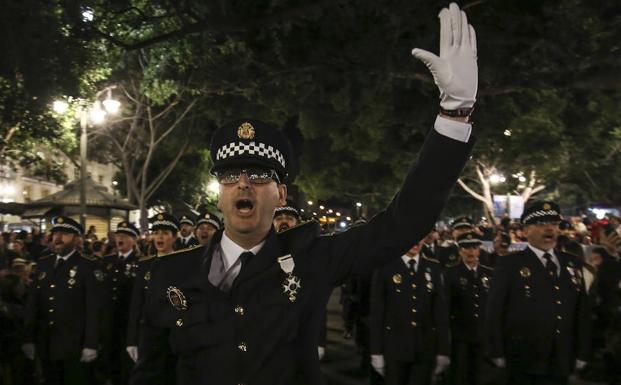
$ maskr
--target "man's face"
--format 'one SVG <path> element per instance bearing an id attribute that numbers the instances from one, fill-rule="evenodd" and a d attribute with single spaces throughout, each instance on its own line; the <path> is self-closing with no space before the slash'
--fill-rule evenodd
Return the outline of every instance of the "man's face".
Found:
<path id="1" fill-rule="evenodd" d="M 117 233 L 116 235 L 115 233 L 115 238 L 117 249 L 120 252 L 124 254 L 127 253 L 133 249 L 135 245 L 135 239 L 129 235 L 127 234 L 121 233 Z"/>
<path id="2" fill-rule="evenodd" d="M 223 213 L 227 234 L 233 239 L 264 236 L 268 233 L 272 224 L 275 208 L 286 203 L 287 190 L 285 184 L 278 184 L 274 181 L 262 184 L 251 184 L 245 173 L 242 173 L 238 182 L 229 184 L 220 184 L 218 207 Z"/>
<path id="3" fill-rule="evenodd" d="M 425 241 L 421 240 L 420 242 L 412 246 L 411 249 L 406 252 L 407 255 L 413 257 L 419 254 L 422 244 Z"/>
<path id="4" fill-rule="evenodd" d="M 275 229 L 279 232 L 283 231 L 289 228 L 296 226 L 299 223 L 296 217 L 290 214 L 286 213 L 282 213 L 275 216 L 273 222 Z"/>
<path id="5" fill-rule="evenodd" d="M 452 233 L 454 241 L 455 240 L 457 240 L 457 238 L 463 234 L 474 231 L 473 230 L 472 227 L 462 226 L 461 227 L 455 228 Z"/>
<path id="6" fill-rule="evenodd" d="M 505 245 L 503 245 L 502 237 L 499 235 L 497 236 L 496 236 L 493 242 L 494 250 L 498 252 L 499 253 L 505 253 L 508 251 L 508 247 Z"/>
<path id="7" fill-rule="evenodd" d="M 78 244 L 79 236 L 74 233 L 65 232 L 61 231 L 55 231 L 52 235 L 52 246 L 55 253 L 62 256 L 66 255 L 72 251 L 73 249 L 77 248 Z"/>
<path id="8" fill-rule="evenodd" d="M 158 253 L 161 254 L 169 253 L 173 251 L 173 246 L 175 242 L 177 237 L 175 233 L 170 230 L 163 229 L 159 229 L 152 232 L 152 239 L 155 247 Z"/>
<path id="9" fill-rule="evenodd" d="M 464 263 L 470 265 L 474 265 L 478 264 L 479 260 L 480 253 L 480 249 L 479 245 L 470 245 L 466 246 L 459 246 L 459 253 Z"/>
<path id="10" fill-rule="evenodd" d="M 557 238 L 559 233 L 558 222 L 551 222 L 549 223 L 533 224 L 524 227 L 523 231 L 529 243 L 534 247 L 545 251 L 553 249 L 555 247 Z"/>
<path id="11" fill-rule="evenodd" d="M 216 232 L 217 230 L 215 227 L 208 223 L 202 223 L 197 227 L 196 231 L 196 235 L 197 239 L 201 245 L 208 245 L 211 240 L 211 239 Z"/>
<path id="12" fill-rule="evenodd" d="M 193 232 L 194 231 L 194 227 L 186 223 L 182 223 L 184 224 L 181 224 L 180 231 L 181 236 L 185 238 L 186 237 L 190 236 Z"/>

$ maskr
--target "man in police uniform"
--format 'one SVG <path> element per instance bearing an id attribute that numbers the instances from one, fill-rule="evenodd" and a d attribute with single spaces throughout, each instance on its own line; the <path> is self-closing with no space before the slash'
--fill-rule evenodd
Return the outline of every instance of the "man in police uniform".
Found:
<path id="1" fill-rule="evenodd" d="M 461 261 L 451 266 L 446 269 L 445 277 L 449 306 L 451 339 L 451 383 L 457 385 L 476 385 L 484 383 L 482 375 L 485 371 L 484 340 L 484 325 L 485 307 L 492 276 L 492 269 L 479 263 L 481 241 L 476 233 L 471 232 L 460 235 L 457 240 Z"/>
<path id="2" fill-rule="evenodd" d="M 211 239 L 216 232 L 222 228 L 222 223 L 218 216 L 213 213 L 206 211 L 201 213 L 197 222 L 197 226 L 195 231 L 198 242 L 202 247 L 208 245 Z"/>
<path id="3" fill-rule="evenodd" d="M 456 241 L 462 234 L 472 232 L 474 227 L 472 219 L 466 215 L 455 219 L 451 224 L 451 234 L 453 238 L 448 246 L 442 246 L 437 248 L 436 257 L 444 267 L 458 263 L 460 260 L 459 248 Z"/>
<path id="4" fill-rule="evenodd" d="M 290 150 L 282 133 L 273 126 L 253 119 L 238 120 L 221 127 L 214 135 L 210 149 L 214 172 L 220 184 L 218 208 L 222 211 L 226 228 L 215 235 L 206 251 L 192 250 L 157 258 L 152 266 L 152 275 L 145 303 L 144 344 L 131 380 L 134 385 L 162 383 L 162 372 L 171 369 L 159 364 L 166 345 L 178 358 L 177 384 L 293 384 L 297 377 L 310 384 L 324 384 L 319 368 L 317 345 L 323 312 L 332 289 L 350 275 L 369 270 L 398 258 L 429 232 L 436 220 L 469 155 L 472 144 L 468 117 L 475 100 L 477 85 L 476 51 L 474 31 L 455 3 L 440 12 L 442 40 L 441 56 L 417 49 L 412 53 L 430 67 L 442 94 L 441 111 L 421 150 L 418 161 L 410 170 L 400 191 L 386 209 L 367 223 L 334 236 L 319 236 L 318 224 L 311 222 L 277 234 L 272 226 L 275 208 L 285 204 L 287 168 L 291 160 Z"/>
<path id="5" fill-rule="evenodd" d="M 179 230 L 179 235 L 180 235 L 177 239 L 175 246 L 175 250 L 179 250 L 192 247 L 199 245 L 199 243 L 194 234 L 195 227 L 194 222 L 191 218 L 184 214 L 178 221 L 180 225 Z"/>
<path id="6" fill-rule="evenodd" d="M 432 373 L 440 374 L 446 369 L 450 362 L 448 309 L 444 291 L 441 266 L 437 260 L 419 256 L 420 244 L 416 244 L 400 258 L 375 271 L 371 289 L 370 329 L 371 357 L 372 365 L 377 372 L 386 376 L 386 385 L 418 385 L 431 384 Z"/>
<path id="7" fill-rule="evenodd" d="M 487 320 L 491 357 L 497 366 L 506 369 L 510 384 L 566 384 L 569 376 L 574 370 L 583 368 L 590 348 L 590 312 L 582 272 L 582 263 L 574 256 L 554 250 L 559 230 L 558 226 L 561 219 L 559 206 L 553 202 L 546 201 L 532 203 L 524 212 L 521 219 L 528 245 L 526 249 L 500 259 L 495 269 L 488 299 Z"/>
<path id="8" fill-rule="evenodd" d="M 292 202 L 288 201 L 286 205 L 279 207 L 275 209 L 273 224 L 277 232 L 281 232 L 290 228 L 296 226 L 300 223 L 301 218 L 298 210 Z"/>
<path id="9" fill-rule="evenodd" d="M 103 291 L 104 273 L 98 269 L 93 261 L 82 256 L 76 249 L 78 241 L 83 234 L 82 226 L 69 217 L 59 216 L 52 221 L 53 245 L 55 255 L 38 259 L 37 273 L 29 294 L 26 312 L 26 342 L 22 348 L 28 358 L 33 359 L 38 356 L 41 361 L 45 384 L 84 384 L 89 383 L 90 370 L 89 363 L 97 359 L 99 342 L 99 318 Z"/>
<path id="10" fill-rule="evenodd" d="M 117 253 L 103 257 L 103 264 L 106 275 L 107 302 L 106 311 L 109 322 L 105 331 L 109 374 L 112 384 L 127 384 L 133 363 L 126 351 L 126 341 L 129 309 L 133 283 L 139 259 L 136 250 L 136 241 L 140 235 L 139 231 L 131 222 L 123 221 L 116 226 L 115 237 Z"/>

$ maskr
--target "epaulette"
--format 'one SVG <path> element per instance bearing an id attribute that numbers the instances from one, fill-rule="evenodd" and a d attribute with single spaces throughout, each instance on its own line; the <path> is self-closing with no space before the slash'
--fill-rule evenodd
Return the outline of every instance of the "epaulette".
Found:
<path id="1" fill-rule="evenodd" d="M 290 253 L 295 253 L 307 249 L 310 244 L 319 236 L 320 231 L 320 227 L 318 222 L 314 220 L 310 220 L 295 226 L 276 234 L 278 239 L 282 242 L 285 250 Z"/>
<path id="2" fill-rule="evenodd" d="M 142 256 L 139 258 L 139 262 L 147 261 L 148 260 L 152 259 L 156 257 L 156 255 L 145 255 L 147 256 Z"/>
<path id="3" fill-rule="evenodd" d="M 81 257 L 90 261 L 94 261 L 98 260 L 96 258 L 92 256 L 88 256 L 81 254 L 80 253 L 80 257 Z"/>
<path id="4" fill-rule="evenodd" d="M 440 264 L 440 261 L 434 258 L 428 257 L 423 255 L 422 258 L 428 261 L 433 262 L 435 263 Z"/>
<path id="5" fill-rule="evenodd" d="M 199 248 L 203 248 L 206 246 L 202 245 L 198 245 L 194 246 L 186 248 L 179 250 L 173 251 L 173 252 L 160 255 L 157 256 L 158 258 L 172 256 L 170 255 L 175 255 L 188 252 L 192 252 Z"/>
<path id="6" fill-rule="evenodd" d="M 491 271 L 495 270 L 493 269 L 495 268 L 481 264 L 478 265 L 484 269 Z"/>

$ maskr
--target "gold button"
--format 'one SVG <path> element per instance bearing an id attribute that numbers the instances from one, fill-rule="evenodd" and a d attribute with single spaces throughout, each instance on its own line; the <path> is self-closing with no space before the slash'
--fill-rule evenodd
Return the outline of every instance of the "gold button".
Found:
<path id="1" fill-rule="evenodd" d="M 478 294 L 474 294 L 474 297 L 477 298 L 480 296 Z"/>
<path id="2" fill-rule="evenodd" d="M 53 301 L 55 298 L 56 297 L 50 296 L 49 299 L 51 301 Z"/>
<path id="3" fill-rule="evenodd" d="M 412 310 L 412 313 L 417 313 L 417 310 L 414 308 L 410 309 Z"/>
<path id="4" fill-rule="evenodd" d="M 247 346 L 245 342 L 241 342 L 238 346 L 238 349 L 243 352 L 246 352 L 247 350 Z"/>
<path id="5" fill-rule="evenodd" d="M 117 287 L 113 287 L 112 290 L 115 291 L 117 290 Z"/>
<path id="6" fill-rule="evenodd" d="M 412 276 L 414 275 L 414 272 L 412 272 L 408 273 Z"/>
<path id="7" fill-rule="evenodd" d="M 416 327 L 417 325 L 418 324 L 414 321 L 411 322 L 411 323 L 413 327 Z"/>
<path id="8" fill-rule="evenodd" d="M 51 288 L 55 288 L 55 284 L 51 284 L 50 287 Z"/>
<path id="9" fill-rule="evenodd" d="M 113 301 L 116 301 L 118 299 L 116 298 L 118 297 L 114 296 L 112 297 Z"/>
<path id="10" fill-rule="evenodd" d="M 560 290 L 560 287 L 558 285 L 556 285 L 554 286 L 555 290 L 558 290 L 556 291 Z"/>
<path id="11" fill-rule="evenodd" d="M 562 332 L 558 329 L 556 329 L 556 333 L 559 334 Z"/>
<path id="12" fill-rule="evenodd" d="M 386 326 L 386 330 L 391 330 L 391 327 L 390 326 Z"/>
<path id="13" fill-rule="evenodd" d="M 48 325 L 52 326 L 56 323 L 54 321 L 50 321 L 49 320 Z"/>
<path id="14" fill-rule="evenodd" d="M 235 312 L 236 313 L 242 316 L 244 315 L 245 309 L 241 306 L 237 305 L 239 306 L 236 306 L 234 310 Z"/>
<path id="15" fill-rule="evenodd" d="M 415 295 L 413 295 L 412 298 L 414 300 L 416 300 L 417 299 Z"/>
<path id="16" fill-rule="evenodd" d="M 412 283 L 412 288 L 415 289 L 417 288 L 415 287 L 417 287 L 415 283 Z"/>
<path id="17" fill-rule="evenodd" d="M 55 309 L 52 308 L 48 309 L 49 314 L 50 313 L 53 313 L 55 311 L 53 310 Z"/>
<path id="18" fill-rule="evenodd" d="M 557 315 L 557 319 L 560 320 L 562 320 L 562 316 L 561 315 Z"/>
<path id="19" fill-rule="evenodd" d="M 480 317 L 479 316 L 478 313 L 475 313 L 474 316 L 476 318 Z"/>
<path id="20" fill-rule="evenodd" d="M 113 278 L 112 281 L 115 282 L 118 280 L 115 278 Z"/>
<path id="21" fill-rule="evenodd" d="M 560 300 L 558 300 L 557 299 L 556 304 L 561 305 L 562 304 Z"/>
<path id="22" fill-rule="evenodd" d="M 474 307 L 478 308 L 479 306 L 480 305 L 475 303 L 474 306 Z"/>
<path id="23" fill-rule="evenodd" d="M 179 327 L 183 326 L 183 322 L 184 323 L 183 319 L 179 319 L 176 321 L 176 325 Z"/>

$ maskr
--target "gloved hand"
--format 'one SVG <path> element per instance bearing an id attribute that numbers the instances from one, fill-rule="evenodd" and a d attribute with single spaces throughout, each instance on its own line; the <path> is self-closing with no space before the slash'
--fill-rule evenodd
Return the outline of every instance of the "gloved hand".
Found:
<path id="1" fill-rule="evenodd" d="M 440 11 L 439 16 L 441 24 L 440 39 L 440 57 L 432 53 L 418 48 L 413 49 L 412 55 L 423 62 L 431 70 L 434 80 L 440 91 L 441 107 L 447 110 L 453 110 L 473 107 L 476 100 L 478 84 L 477 49 L 475 30 L 468 23 L 466 15 L 455 3 L 451 3 L 448 9 L 444 8 Z"/>
<path id="2" fill-rule="evenodd" d="M 587 362 L 577 359 L 575 363 L 575 366 L 576 370 L 580 371 L 584 369 L 587 365 Z"/>
<path id="3" fill-rule="evenodd" d="M 21 348 L 26 357 L 30 360 L 34 360 L 35 356 L 35 345 L 32 343 L 26 343 L 22 345 Z"/>
<path id="4" fill-rule="evenodd" d="M 500 358 L 496 358 L 492 359 L 493 364 L 497 367 L 500 368 L 505 368 L 506 366 L 506 361 L 504 357 L 498 357 Z"/>
<path id="5" fill-rule="evenodd" d="M 371 355 L 371 364 L 375 371 L 384 377 L 385 373 L 385 364 L 383 355 Z"/>
<path id="6" fill-rule="evenodd" d="M 325 347 L 319 346 L 318 349 L 318 356 L 320 362 L 324 357 L 325 355 Z"/>
<path id="7" fill-rule="evenodd" d="M 437 375 L 443 372 L 449 367 L 450 363 L 450 358 L 447 356 L 442 355 L 438 355 L 437 357 L 436 355 L 436 365 L 435 369 L 434 374 Z"/>
<path id="8" fill-rule="evenodd" d="M 87 348 L 83 348 L 82 353 L 80 360 L 80 362 L 84 362 L 86 363 L 94 361 L 97 357 L 97 350 Z"/>
<path id="9" fill-rule="evenodd" d="M 137 346 L 128 346 L 127 345 L 126 350 L 130 357 L 134 362 L 137 362 L 138 356 L 138 351 Z"/>

